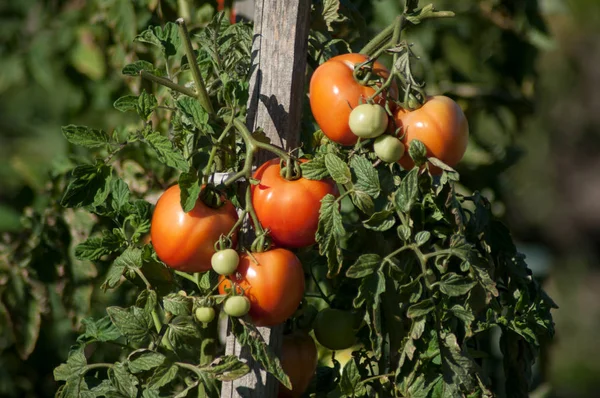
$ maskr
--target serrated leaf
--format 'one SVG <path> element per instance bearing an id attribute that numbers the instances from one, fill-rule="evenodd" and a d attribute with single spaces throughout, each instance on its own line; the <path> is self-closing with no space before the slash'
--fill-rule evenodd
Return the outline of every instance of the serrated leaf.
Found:
<path id="1" fill-rule="evenodd" d="M 89 260 L 94 261 L 99 259 L 103 256 L 111 253 L 113 251 L 104 245 L 102 237 L 90 237 L 85 241 L 77 245 L 75 249 L 75 257 L 80 260 Z"/>
<path id="2" fill-rule="evenodd" d="M 173 364 L 169 366 L 162 366 L 156 369 L 155 373 L 151 376 L 148 382 L 148 388 L 153 389 L 158 389 L 168 384 L 176 378 L 179 368 L 177 365 Z"/>
<path id="3" fill-rule="evenodd" d="M 341 237 L 346 234 L 342 221 L 342 217 L 340 213 L 338 203 L 334 195 L 328 194 L 321 201 L 321 206 L 319 212 L 319 222 L 315 240 L 319 243 L 319 251 L 321 255 L 326 255 L 328 262 L 328 275 L 333 276 L 338 274 L 342 265 L 343 257 L 339 243 Z"/>
<path id="4" fill-rule="evenodd" d="M 209 115 L 207 111 L 200 105 L 199 101 L 195 98 L 191 98 L 186 96 L 182 96 L 177 100 L 176 104 L 182 115 L 182 121 L 186 124 L 194 127 L 200 130 L 200 131 L 204 131 L 209 120 Z"/>
<path id="5" fill-rule="evenodd" d="M 107 312 L 112 322 L 126 338 L 135 343 L 143 343 L 147 341 L 151 334 L 153 326 L 151 315 L 142 309 L 137 307 L 123 308 L 113 306 L 107 308 Z"/>
<path id="6" fill-rule="evenodd" d="M 443 276 L 439 283 L 439 287 L 441 292 L 447 295 L 452 297 L 459 296 L 466 294 L 475 286 L 477 282 L 469 279 L 465 277 L 459 275 L 455 273 L 448 273 Z"/>
<path id="7" fill-rule="evenodd" d="M 138 98 L 138 101 L 136 109 L 137 112 L 143 120 L 147 120 L 157 107 L 158 106 L 158 102 L 156 98 L 153 94 L 148 94 L 144 89 Z"/>
<path id="8" fill-rule="evenodd" d="M 431 234 L 429 231 L 419 231 L 415 236 L 415 243 L 418 245 L 416 246 L 421 246 L 429 241 Z"/>
<path id="9" fill-rule="evenodd" d="M 138 96 L 131 95 L 127 95 L 117 99 L 113 104 L 114 108 L 122 112 L 133 111 L 137 111 L 138 101 Z"/>
<path id="10" fill-rule="evenodd" d="M 136 377 L 130 374 L 128 370 L 123 363 L 117 362 L 113 366 L 108 372 L 109 378 L 112 383 L 117 389 L 120 393 L 127 397 L 133 397 L 137 396 L 138 390 L 137 386 L 139 382 Z"/>
<path id="11" fill-rule="evenodd" d="M 79 347 L 75 349 L 70 351 L 69 356 L 66 363 L 61 365 L 54 370 L 54 376 L 55 380 L 60 381 L 66 381 L 72 379 L 77 379 L 81 375 L 83 375 L 87 369 L 87 361 L 82 351 L 83 347 Z"/>
<path id="12" fill-rule="evenodd" d="M 365 386 L 359 382 L 361 382 L 361 378 L 360 373 L 357 366 L 354 357 L 346 363 L 343 369 L 341 378 L 340 383 L 341 392 L 346 395 L 351 396 L 362 396 L 366 391 Z"/>
<path id="13" fill-rule="evenodd" d="M 131 269 L 140 268 L 142 265 L 142 249 L 134 247 L 129 247 L 118 257 L 115 259 L 114 263 L 116 266 L 123 267 L 126 269 Z"/>
<path id="14" fill-rule="evenodd" d="M 110 192 L 110 184 L 112 172 L 112 167 L 101 163 L 94 165 L 84 165 L 78 166 L 71 172 L 71 180 L 61 200 L 62 207 L 80 207 L 94 204 L 97 205 L 104 203 Z"/>
<path id="15" fill-rule="evenodd" d="M 407 313 L 407 317 L 413 319 L 425 316 L 431 312 L 435 309 L 435 304 L 432 299 L 427 299 L 412 305 L 408 308 Z"/>
<path id="16" fill-rule="evenodd" d="M 239 358 L 233 355 L 227 355 L 215 359 L 211 364 L 201 367 L 200 370 L 209 374 L 219 380 L 224 381 L 228 381 L 235 380 L 247 374 L 250 370 L 249 366 L 243 362 L 240 361 Z"/>
<path id="17" fill-rule="evenodd" d="M 330 176 L 338 183 L 343 185 L 351 182 L 351 173 L 350 169 L 346 163 L 336 155 L 332 153 L 327 153 L 325 156 L 325 165 L 327 169 Z"/>
<path id="18" fill-rule="evenodd" d="M 174 347 L 180 347 L 182 346 L 191 348 L 196 346 L 199 344 L 200 334 L 197 323 L 193 319 L 191 316 L 178 315 L 169 324 L 166 335 L 167 338 Z"/>
<path id="19" fill-rule="evenodd" d="M 350 162 L 350 166 L 356 177 L 356 181 L 354 184 L 355 189 L 364 192 L 373 198 L 377 198 L 381 190 L 377 171 L 371 162 L 363 156 L 353 156 Z"/>
<path id="20" fill-rule="evenodd" d="M 177 27 L 174 23 L 167 22 L 164 27 L 156 26 L 152 26 L 139 34 L 134 40 L 147 43 L 160 47 L 166 58 L 176 54 L 180 44 L 180 39 Z"/>
<path id="21" fill-rule="evenodd" d="M 380 256 L 376 254 L 362 254 L 356 261 L 346 272 L 346 276 L 350 278 L 356 278 L 354 279 L 362 278 L 374 272 L 381 264 L 382 260 Z"/>
<path id="22" fill-rule="evenodd" d="M 122 70 L 122 75 L 133 76 L 138 76 L 142 70 L 156 75 L 160 75 L 154 67 L 154 65 L 147 61 L 139 60 L 125 66 Z"/>
<path id="23" fill-rule="evenodd" d="M 78 341 L 83 340 L 87 341 L 92 340 L 104 342 L 114 341 L 121 337 L 121 334 L 111 321 L 109 317 L 107 316 L 95 321 L 93 318 L 85 318 L 82 320 L 82 324 L 85 328 L 85 332 L 78 337 Z"/>
<path id="24" fill-rule="evenodd" d="M 457 386 L 463 386 L 466 390 L 471 391 L 478 385 L 477 376 L 482 376 L 479 368 L 472 358 L 460 348 L 455 335 L 451 333 L 447 333 L 442 339 L 442 344 L 440 348 L 442 356 L 442 367 L 445 381 L 451 380 Z"/>
<path id="25" fill-rule="evenodd" d="M 144 137 L 145 139 L 155 151 L 160 161 L 170 167 L 173 167 L 183 172 L 187 172 L 190 166 L 179 150 L 174 147 L 172 142 L 166 137 L 157 132 L 152 132 Z"/>
<path id="26" fill-rule="evenodd" d="M 138 307 L 143 308 L 146 312 L 150 312 L 156 308 L 157 303 L 158 299 L 156 291 L 152 289 L 144 289 L 137 297 L 135 305 Z M 147 272 L 147 267 L 144 266 L 144 273 L 149 280 L 153 285 L 153 278 L 149 278 L 148 275 L 152 273 Z"/>
<path id="27" fill-rule="evenodd" d="M 419 191 L 418 180 L 418 168 L 414 168 L 408 172 L 402 180 L 399 187 L 394 196 L 394 202 L 399 212 L 408 213 L 418 198 Z"/>
<path id="28" fill-rule="evenodd" d="M 198 200 L 200 194 L 201 188 L 198 177 L 198 173 L 193 169 L 189 172 L 185 172 L 180 175 L 178 183 L 181 190 L 180 198 L 180 202 L 183 209 L 186 213 L 192 210 L 195 206 Z"/>
<path id="29" fill-rule="evenodd" d="M 129 355 L 128 360 L 128 366 L 129 370 L 133 373 L 138 373 L 150 370 L 160 366 L 165 362 L 166 358 L 163 354 L 153 351 L 145 349 L 141 349 L 135 351 Z"/>
<path id="30" fill-rule="evenodd" d="M 409 155 L 414 162 L 416 166 L 424 164 L 427 160 L 427 149 L 425 145 L 421 141 L 417 139 L 413 139 L 410 143 L 409 148 Z M 411 171 L 418 171 L 418 167 L 414 167 Z"/>
<path id="31" fill-rule="evenodd" d="M 354 190 L 351 195 L 352 200 L 356 207 L 360 209 L 364 213 L 368 215 L 372 214 L 374 210 L 375 206 L 372 198 L 366 193 L 362 191 L 358 191 Z"/>
<path id="32" fill-rule="evenodd" d="M 381 232 L 386 231 L 390 229 L 395 225 L 396 221 L 395 217 L 393 212 L 388 210 L 385 210 L 373 213 L 369 219 L 363 221 L 363 226 L 368 229 Z"/>
<path id="33" fill-rule="evenodd" d="M 301 163 L 302 177 L 307 179 L 314 180 L 321 180 L 326 178 L 330 176 L 326 166 L 324 157 L 320 156 L 313 159 L 307 162 Z"/>
<path id="34" fill-rule="evenodd" d="M 400 239 L 401 239 L 406 242 L 407 241 L 409 240 L 411 235 L 411 228 L 405 225 L 400 225 L 397 229 L 397 233 Z"/>
<path id="35" fill-rule="evenodd" d="M 109 141 L 109 137 L 107 133 L 102 130 L 92 129 L 85 126 L 79 126 L 71 124 L 67 126 L 62 126 L 62 132 L 65 137 L 70 143 L 88 148 L 94 148 L 106 145 Z"/>
<path id="36" fill-rule="evenodd" d="M 191 300 L 184 296 L 174 293 L 163 298 L 163 305 L 165 310 L 175 315 L 191 315 L 192 304 Z"/>
<path id="37" fill-rule="evenodd" d="M 244 346 L 248 348 L 254 360 L 259 363 L 265 370 L 271 374 L 285 386 L 291 390 L 291 383 L 289 378 L 283 370 L 279 358 L 274 354 L 272 350 L 265 342 L 262 336 L 256 327 L 252 324 L 247 322 L 240 318 L 230 318 L 232 330 L 238 341 Z"/>
<path id="38" fill-rule="evenodd" d="M 128 186 L 121 178 L 112 180 L 111 185 L 112 185 L 111 190 L 112 199 L 111 204 L 112 208 L 117 212 L 121 212 L 122 209 L 129 203 L 130 195 L 130 191 Z"/>

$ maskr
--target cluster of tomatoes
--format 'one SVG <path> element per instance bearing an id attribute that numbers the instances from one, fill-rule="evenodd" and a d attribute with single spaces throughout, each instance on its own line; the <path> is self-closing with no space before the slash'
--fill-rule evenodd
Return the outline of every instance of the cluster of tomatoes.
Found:
<path id="1" fill-rule="evenodd" d="M 406 170 L 415 166 L 406 149 L 412 140 L 419 140 L 426 146 L 428 157 L 435 157 L 452 168 L 462 159 L 467 147 L 469 131 L 467 119 L 459 105 L 450 98 L 443 96 L 432 96 L 417 110 L 408 110 L 397 105 L 398 91 L 395 84 L 391 84 L 389 88 L 378 93 L 379 85 L 363 85 L 355 79 L 355 68 L 369 59 L 363 54 L 343 54 L 330 59 L 316 69 L 310 81 L 310 101 L 311 109 L 317 123 L 325 135 L 332 141 L 345 146 L 356 144 L 359 138 L 366 139 L 374 139 L 373 149 L 378 158 L 387 163 L 399 162 Z M 391 73 L 380 63 L 376 61 L 371 64 L 370 74 L 385 81 Z"/>
<path id="2" fill-rule="evenodd" d="M 302 264 L 292 250 L 313 245 L 318 226 L 320 203 L 325 195 L 340 195 L 336 185 L 331 179 L 311 180 L 299 176 L 291 177 L 283 169 L 278 158 L 262 164 L 252 176 L 259 183 L 251 186 L 251 201 L 257 220 L 268 233 L 273 245 L 270 249 L 240 252 L 236 250 L 238 214 L 231 202 L 224 198 L 219 206 L 212 207 L 199 199 L 190 212 L 184 212 L 180 204 L 180 187 L 175 185 L 166 190 L 156 204 L 151 225 L 151 241 L 158 256 L 168 267 L 185 272 L 204 272 L 211 269 L 220 275 L 218 293 L 224 297 L 223 310 L 228 316 L 239 317 L 249 314 L 256 326 L 273 326 L 286 321 L 297 310 L 304 295 L 305 282 Z M 361 85 L 353 75 L 355 66 L 367 60 L 366 55 L 346 54 L 332 58 L 316 69 L 310 83 L 310 98 L 312 113 L 323 132 L 331 141 L 344 145 L 354 145 L 360 139 L 374 139 L 373 151 L 385 163 L 399 162 L 405 169 L 414 166 L 405 148 L 416 138 L 425 144 L 429 156 L 433 156 L 452 166 L 459 162 L 465 152 L 468 136 L 468 125 L 461 109 L 453 100 L 442 96 L 429 98 L 418 110 L 408 111 L 396 105 L 398 92 L 394 84 L 377 94 L 378 86 Z M 324 346 L 333 350 L 346 349 L 354 344 L 354 316 L 349 312 L 328 308 L 320 312 L 314 320 L 315 337 Z M 293 393 L 283 388 L 283 396 L 297 396 L 305 390 L 316 365 L 316 348 L 310 336 L 297 333 L 284 338 L 282 363 L 284 370 L 289 373 L 298 368 L 286 362 L 296 362 L 302 354 L 306 357 L 303 361 L 312 371 L 290 376 L 295 387 Z M 215 317 L 215 309 L 207 305 L 196 308 L 195 315 L 199 322 L 210 323 Z M 382 79 L 388 78 L 390 72 L 378 62 L 373 62 L 371 73 Z M 214 245 L 227 236 L 232 248 L 216 250 Z M 331 324 L 348 333 L 332 333 Z"/>

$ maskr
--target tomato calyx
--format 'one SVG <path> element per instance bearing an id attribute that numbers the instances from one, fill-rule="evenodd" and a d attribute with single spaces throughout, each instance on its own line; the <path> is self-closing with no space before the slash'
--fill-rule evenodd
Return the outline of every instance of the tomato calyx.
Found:
<path id="1" fill-rule="evenodd" d="M 220 208 L 225 202 L 223 199 L 222 195 L 214 186 L 206 185 L 202 187 L 199 195 L 199 199 L 207 206 L 211 208 L 216 209 Z"/>
<path id="2" fill-rule="evenodd" d="M 214 248 L 216 252 L 224 250 L 233 248 L 233 242 L 230 237 L 225 235 L 221 234 L 220 238 L 215 242 L 214 247 Z"/>
<path id="3" fill-rule="evenodd" d="M 257 233 L 256 237 L 251 245 L 250 251 L 255 253 L 259 253 L 267 251 L 272 247 L 272 241 L 269 235 L 269 229 Z"/>
<path id="4" fill-rule="evenodd" d="M 281 177 L 289 181 L 299 180 L 302 176 L 302 171 L 300 166 L 300 162 L 291 157 L 287 163 L 284 159 L 280 159 L 280 173 Z"/>

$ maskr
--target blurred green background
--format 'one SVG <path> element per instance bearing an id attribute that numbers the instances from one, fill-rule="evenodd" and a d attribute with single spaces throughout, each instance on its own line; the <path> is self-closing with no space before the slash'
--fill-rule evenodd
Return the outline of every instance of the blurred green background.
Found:
<path id="1" fill-rule="evenodd" d="M 561 309 L 554 312 L 557 336 L 542 352 L 533 397 L 596 397 L 600 391 L 600 344 L 596 336 L 600 326 L 600 181 L 600 41 L 600 0 L 450 0 L 433 2 L 437 8 L 457 11 L 455 21 L 429 21 L 408 34 L 423 62 L 420 70 L 428 77 L 428 90 L 455 96 L 470 118 L 472 142 L 460 171 L 465 190 L 480 189 L 493 202 L 496 213 L 507 222 L 536 275 Z M 70 153 L 59 126 L 70 124 L 83 124 L 109 131 L 127 121 L 112 106 L 113 101 L 139 86 L 137 79 L 124 78 L 120 72 L 123 65 L 149 55 L 132 39 L 144 27 L 174 19 L 180 12 L 192 12 L 191 18 L 200 18 L 215 11 L 216 1 L 192 1 L 191 7 L 181 0 L 67 0 L 5 0 L 0 5 L 0 234 L 18 234 L 21 229 L 21 214 L 27 207 L 44 208 L 49 200 L 42 193 L 47 184 L 49 169 L 57 170 Z M 43 335 L 28 362 L 20 362 L 0 336 L 0 396 L 44 396 L 53 395 L 52 368 L 65 359 L 72 334 L 69 323 Z M 374 32 L 391 21 L 401 7 L 398 0 L 351 1 Z M 56 314 L 43 317 L 56 320 Z"/>

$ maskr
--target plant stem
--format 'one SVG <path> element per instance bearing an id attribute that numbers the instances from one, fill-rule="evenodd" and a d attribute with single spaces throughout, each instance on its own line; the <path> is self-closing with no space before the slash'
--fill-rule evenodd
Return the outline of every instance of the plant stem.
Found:
<path id="1" fill-rule="evenodd" d="M 196 282 L 193 276 L 185 272 L 176 270 L 173 272 L 178 275 L 190 281 L 195 283 Z"/>
<path id="2" fill-rule="evenodd" d="M 203 172 L 204 176 L 204 183 L 208 183 L 208 177 L 211 173 L 212 165 L 214 161 L 215 156 L 218 149 L 218 144 L 220 144 L 229 132 L 233 125 L 233 121 L 230 119 L 225 128 L 217 140 L 216 144 L 212 147 L 209 158 L 208 162 Z"/>
<path id="3" fill-rule="evenodd" d="M 383 30 L 372 39 L 359 51 L 361 54 L 370 55 L 388 43 L 392 35 L 394 29 L 395 23 L 392 23 Z"/>
<path id="4" fill-rule="evenodd" d="M 213 116 L 216 114 L 209 97 L 198 66 L 185 20 L 182 18 L 178 18 L 176 22 L 178 26 L 180 36 L 184 43 L 185 50 L 188 61 L 196 87 L 197 95 L 194 95 L 199 101 L 202 106 L 209 114 Z"/>
<path id="5" fill-rule="evenodd" d="M 110 363 L 94 363 L 96 364 L 91 364 L 86 366 L 86 368 L 85 372 L 95 369 L 104 368 L 113 368 L 114 365 Z"/>
<path id="6" fill-rule="evenodd" d="M 243 208 L 242 212 L 238 218 L 238 219 L 225 238 L 230 239 L 233 234 L 239 227 L 242 224 L 245 217 L 247 213 L 247 210 Z"/>
<path id="7" fill-rule="evenodd" d="M 370 377 L 360 381 L 361 384 L 363 384 L 370 381 L 382 378 L 392 377 L 395 376 L 395 373 L 387 373 L 389 374 L 378 375 Z"/>
<path id="8" fill-rule="evenodd" d="M 185 95 L 186 95 L 195 99 L 196 95 L 194 91 L 187 88 L 171 81 L 171 80 L 161 77 L 152 74 L 143 70 L 139 72 L 141 77 L 154 82 L 161 85 Z"/>
<path id="9" fill-rule="evenodd" d="M 148 279 L 147 279 L 143 273 L 140 268 L 134 268 L 135 273 L 140 277 L 145 284 L 147 290 L 152 290 L 152 286 Z"/>

